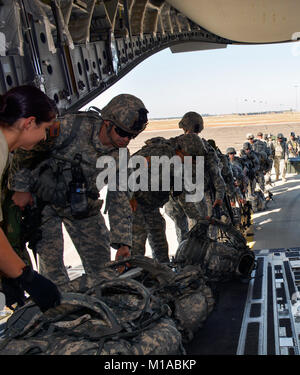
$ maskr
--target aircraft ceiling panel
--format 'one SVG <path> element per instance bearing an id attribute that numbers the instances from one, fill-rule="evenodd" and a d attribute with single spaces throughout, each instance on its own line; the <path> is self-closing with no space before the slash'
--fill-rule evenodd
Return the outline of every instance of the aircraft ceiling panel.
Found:
<path id="1" fill-rule="evenodd" d="M 300 1 L 296 0 L 196 0 L 168 0 L 168 3 L 178 10 L 197 24 L 209 31 L 221 37 L 229 39 L 233 41 L 247 43 L 262 43 L 281 42 L 295 40 L 300 36 Z"/>
<path id="2" fill-rule="evenodd" d="M 300 0 L 65 0 L 0 0 L 0 94 L 19 84 L 33 84 L 45 91 L 56 103 L 61 113 L 77 110 L 102 93 L 148 57 L 166 48 L 171 48 L 173 53 L 223 48 L 230 44 L 263 43 L 289 41 L 300 34 Z"/>

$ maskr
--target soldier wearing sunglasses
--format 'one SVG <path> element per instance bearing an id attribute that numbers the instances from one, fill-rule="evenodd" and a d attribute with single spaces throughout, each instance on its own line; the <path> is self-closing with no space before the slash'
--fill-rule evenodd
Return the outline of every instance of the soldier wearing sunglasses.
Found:
<path id="1" fill-rule="evenodd" d="M 105 222 L 100 210 L 102 204 L 96 182 L 101 169 L 96 168 L 97 160 L 102 156 L 111 156 L 115 159 L 118 173 L 119 161 L 119 148 L 126 148 L 131 140 L 144 130 L 147 124 L 147 110 L 142 101 L 133 95 L 121 94 L 112 99 L 101 111 L 101 116 L 95 111 L 79 112 L 67 114 L 59 119 L 60 123 L 59 129 L 51 140 L 50 157 L 43 161 L 38 158 L 41 164 L 33 169 L 22 170 L 22 160 L 26 160 L 28 167 L 28 158 L 20 154 L 15 156 L 15 164 L 19 166 L 14 171 L 14 175 L 12 179 L 13 190 L 17 192 L 13 198 L 16 205 L 24 208 L 29 203 L 22 199 L 22 193 L 29 193 L 42 202 L 41 238 L 36 245 L 36 250 L 39 255 L 39 266 L 41 273 L 54 281 L 63 290 L 68 290 L 69 278 L 63 262 L 63 241 L 62 223 L 67 230 L 81 259 L 85 272 L 93 282 L 97 282 L 97 277 L 104 263 L 111 261 L 110 247 L 117 249 L 116 260 L 130 256 L 130 251 L 132 244 L 132 212 L 129 200 L 129 193 L 117 188 L 115 192 L 108 189 L 105 209 L 108 213 L 110 230 L 106 227 Z M 85 191 L 86 200 L 81 196 L 75 194 Z M 54 180 L 53 175 L 58 176 L 60 182 Z M 56 169 L 56 173 L 52 173 L 53 165 Z M 80 215 L 76 212 L 76 208 L 80 211 Z"/>

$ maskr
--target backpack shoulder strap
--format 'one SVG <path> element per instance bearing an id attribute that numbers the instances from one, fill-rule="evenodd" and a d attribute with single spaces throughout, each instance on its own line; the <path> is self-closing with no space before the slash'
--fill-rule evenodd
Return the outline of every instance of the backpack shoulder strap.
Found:
<path id="1" fill-rule="evenodd" d="M 54 147 L 54 150 L 61 150 L 65 148 L 72 143 L 72 142 L 75 138 L 83 120 L 83 117 L 81 116 L 77 116 L 72 127 L 70 135 L 59 145 Z"/>

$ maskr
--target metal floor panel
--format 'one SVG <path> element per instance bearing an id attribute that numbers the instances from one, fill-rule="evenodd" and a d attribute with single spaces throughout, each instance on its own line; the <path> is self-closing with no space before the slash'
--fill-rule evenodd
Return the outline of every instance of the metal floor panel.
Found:
<path id="1" fill-rule="evenodd" d="M 244 313 L 236 355 L 299 355 L 300 313 L 300 299 L 299 295 L 300 285 L 300 247 L 287 249 L 268 249 L 255 251 L 257 262 L 257 267 L 253 274 L 253 278 L 249 283 L 247 299 L 245 305 Z"/>

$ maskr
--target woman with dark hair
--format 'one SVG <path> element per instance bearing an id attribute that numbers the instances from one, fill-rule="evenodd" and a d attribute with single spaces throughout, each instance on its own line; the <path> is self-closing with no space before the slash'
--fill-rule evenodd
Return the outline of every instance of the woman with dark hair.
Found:
<path id="1" fill-rule="evenodd" d="M 57 114 L 57 110 L 53 102 L 44 93 L 34 86 L 20 86 L 10 90 L 5 94 L 0 97 L 0 184 L 2 180 L 2 177 L 8 166 L 8 156 L 10 152 L 18 148 L 29 150 L 36 144 L 46 137 L 46 130 L 52 126 Z M 60 295 L 56 286 L 49 280 L 32 270 L 32 267 L 26 266 L 23 261 L 14 251 L 0 226 L 0 273 L 2 276 L 2 290 L 6 296 L 6 305 L 10 306 L 16 302 L 20 305 L 24 304 L 24 290 L 28 293 L 37 305 L 44 311 L 51 307 L 58 305 L 60 301 Z M 0 204 L 0 222 L 3 220 L 2 209 Z M 2 204 L 1 194 L 0 190 L 0 201 Z"/>

